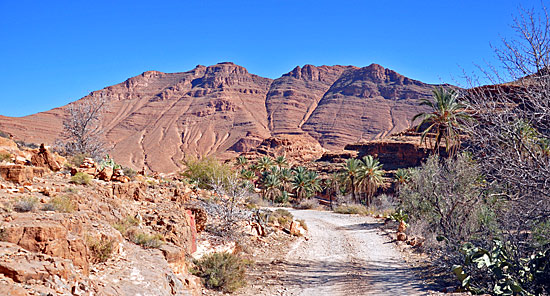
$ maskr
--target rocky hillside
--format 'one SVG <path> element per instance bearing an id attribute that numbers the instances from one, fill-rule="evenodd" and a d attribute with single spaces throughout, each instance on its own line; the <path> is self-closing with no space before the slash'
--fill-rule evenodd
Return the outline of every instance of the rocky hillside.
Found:
<path id="1" fill-rule="evenodd" d="M 418 98 L 429 96 L 433 86 L 406 77 L 375 64 L 362 68 L 350 66 L 311 66 L 298 67 L 279 78 L 274 80 L 251 74 L 243 67 L 230 63 L 222 63 L 212 66 L 198 66 L 191 71 L 179 73 L 146 72 L 122 83 L 93 92 L 88 97 L 103 97 L 107 99 L 109 107 L 103 123 L 107 140 L 112 148 L 112 155 L 124 165 L 140 169 L 144 167 L 153 171 L 170 172 L 178 169 L 185 155 L 214 155 L 225 159 L 256 148 L 266 139 L 288 135 L 304 135 L 301 141 L 307 141 L 309 146 L 321 145 L 324 149 L 339 150 L 349 143 L 377 138 L 407 128 L 413 115 L 421 110 L 417 103 Z M 20 118 L 0 117 L 0 130 L 14 135 L 15 139 L 33 142 L 53 143 L 61 131 L 66 106 Z"/>

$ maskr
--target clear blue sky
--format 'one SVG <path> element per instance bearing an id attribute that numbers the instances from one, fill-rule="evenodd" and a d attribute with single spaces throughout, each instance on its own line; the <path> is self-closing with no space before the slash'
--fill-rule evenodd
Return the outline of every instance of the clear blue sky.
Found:
<path id="1" fill-rule="evenodd" d="M 300 64 L 366 66 L 372 63 L 377 63 L 410 77 L 429 83 L 452 82 L 461 75 L 461 67 L 469 71 L 474 69 L 473 64 L 494 59 L 490 44 L 498 43 L 500 36 L 510 36 L 512 17 L 520 4 L 526 7 L 540 6 L 539 0 L 475 1 L 409 1 L 356 1 L 262 0 L 240 1 L 234 0 L 160 1 L 88 1 L 46 1 L 0 0 L 0 115 L 22 116 L 60 106 L 101 88 L 118 83 L 148 70 L 171 72 L 188 71 L 198 64 L 209 65 L 224 61 L 232 61 L 247 68 L 249 72 L 266 77 L 277 78 Z"/>

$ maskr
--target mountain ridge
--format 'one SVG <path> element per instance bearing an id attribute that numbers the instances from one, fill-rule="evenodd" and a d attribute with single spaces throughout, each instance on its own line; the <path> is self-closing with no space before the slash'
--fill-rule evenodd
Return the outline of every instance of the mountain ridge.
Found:
<path id="1" fill-rule="evenodd" d="M 316 66 L 310 65 L 298 66 L 274 80 L 249 73 L 247 69 L 231 62 L 224 62 L 209 66 L 198 65 L 187 72 L 167 73 L 156 71 L 147 71 L 114 85 L 92 92 L 79 100 L 91 97 L 103 97 L 110 103 L 103 124 L 107 141 L 112 147 L 112 155 L 124 165 L 140 169 L 145 167 L 153 171 L 170 172 L 182 168 L 181 160 L 188 155 L 214 155 L 221 158 L 229 158 L 250 150 L 267 138 L 288 135 L 302 135 L 312 142 L 318 141 L 327 150 L 340 150 L 347 144 L 361 140 L 378 138 L 408 128 L 412 115 L 425 110 L 417 104 L 418 99 L 430 96 L 433 85 L 414 80 L 376 64 L 361 68 L 353 66 Z M 10 117 L 0 116 L 0 130 L 13 134 L 17 138 L 25 141 L 52 144 L 62 129 L 65 106 L 22 117 Z"/>

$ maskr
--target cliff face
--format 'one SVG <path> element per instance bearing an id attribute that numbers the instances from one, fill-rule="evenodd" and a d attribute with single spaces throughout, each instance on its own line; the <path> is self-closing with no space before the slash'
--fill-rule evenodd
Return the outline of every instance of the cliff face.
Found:
<path id="1" fill-rule="evenodd" d="M 111 146 L 114 157 L 124 165 L 140 169 L 146 167 L 155 171 L 170 172 L 178 169 L 185 155 L 213 155 L 223 158 L 228 158 L 255 148 L 268 138 L 289 135 L 303 135 L 301 141 L 307 141 L 312 147 L 320 143 L 323 148 L 334 150 L 341 149 L 347 144 L 361 140 L 377 138 L 407 128 L 412 116 L 422 110 L 417 106 L 418 98 L 429 97 L 433 86 L 407 78 L 393 71 L 374 64 L 364 68 L 349 66 L 311 66 L 298 67 L 275 80 L 252 75 L 243 67 L 230 63 L 222 63 L 212 66 L 198 66 L 189 72 L 169 73 L 149 71 L 120 83 L 91 93 L 88 97 L 105 97 L 110 104 L 103 123 L 106 139 Z M 53 143 L 60 133 L 65 113 L 65 106 L 20 118 L 0 117 L 0 130 L 13 134 L 15 138 L 31 142 Z"/>
<path id="2" fill-rule="evenodd" d="M 321 143 L 323 147 L 330 149 L 339 149 L 350 143 L 384 137 L 388 134 L 406 129 L 410 124 L 410 119 L 416 114 L 425 110 L 418 106 L 418 99 L 430 97 L 432 86 L 403 76 L 391 70 L 373 64 L 367 67 L 345 71 L 324 95 L 314 112 L 304 125 L 303 130 L 308 132 Z"/>

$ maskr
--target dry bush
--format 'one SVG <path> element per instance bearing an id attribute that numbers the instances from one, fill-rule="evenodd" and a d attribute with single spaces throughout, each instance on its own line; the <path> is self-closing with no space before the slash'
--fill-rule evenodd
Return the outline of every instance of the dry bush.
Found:
<path id="1" fill-rule="evenodd" d="M 39 202 L 38 198 L 31 196 L 26 196 L 28 197 L 19 198 L 15 201 L 13 205 L 13 209 L 17 212 L 29 212 L 34 211 L 37 207 Z"/>
<path id="2" fill-rule="evenodd" d="M 358 204 L 343 204 L 341 205 L 340 205 L 334 209 L 334 212 L 342 214 L 350 214 L 367 215 L 369 214 L 369 210 L 366 206 Z"/>
<path id="3" fill-rule="evenodd" d="M 86 243 L 91 253 L 92 261 L 96 263 L 106 262 L 112 255 L 116 241 L 112 239 L 110 239 L 103 237 L 99 239 L 92 237 L 86 237 Z"/>
<path id="4" fill-rule="evenodd" d="M 73 177 L 72 175 L 70 183 L 81 185 L 90 185 L 91 183 L 92 178 L 89 174 L 81 172 L 77 172 Z"/>
<path id="5" fill-rule="evenodd" d="M 211 253 L 213 254 L 206 255 L 199 260 L 194 261 L 196 266 L 190 271 L 195 275 L 201 277 L 204 284 L 208 288 L 220 290 L 224 292 L 234 292 L 238 289 L 246 285 L 245 276 L 246 269 L 249 263 L 238 256 L 230 253 Z"/>
<path id="6" fill-rule="evenodd" d="M 59 212 L 68 213 L 74 212 L 77 208 L 76 204 L 73 200 L 71 196 L 67 195 L 62 195 L 64 196 L 58 196 L 51 199 L 48 203 L 44 205 L 43 210 L 50 210 Z"/>
<path id="7" fill-rule="evenodd" d="M 314 198 L 308 198 L 310 199 L 305 199 L 301 201 L 297 204 L 293 205 L 294 208 L 301 209 L 316 209 L 320 208 L 320 205 L 318 201 Z"/>

